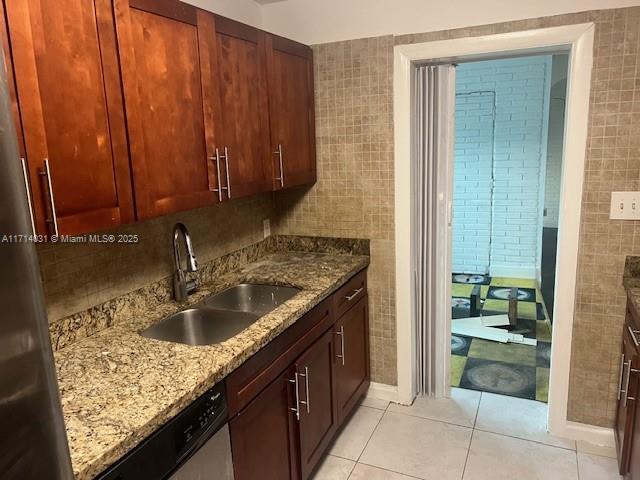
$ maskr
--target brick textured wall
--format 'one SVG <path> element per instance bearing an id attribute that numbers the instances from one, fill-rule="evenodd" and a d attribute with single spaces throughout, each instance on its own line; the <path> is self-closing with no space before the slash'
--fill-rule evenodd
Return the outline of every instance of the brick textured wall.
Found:
<path id="1" fill-rule="evenodd" d="M 625 255 L 640 255 L 640 223 L 608 220 L 610 191 L 640 189 L 640 7 L 587 12 L 436 32 L 333 43 L 315 47 L 319 151 L 319 183 L 310 189 L 284 194 L 277 199 L 277 207 L 282 213 L 281 232 L 335 235 L 368 236 L 372 237 L 372 349 L 373 381 L 396 384 L 396 349 L 394 304 L 393 184 L 392 63 L 393 45 L 475 36 L 590 22 L 596 25 L 595 68 L 593 73 L 586 172 L 581 229 L 576 311 L 573 336 L 572 355 L 569 406 L 569 420 L 611 427 L 615 411 L 620 339 L 624 317 L 625 294 L 621 282 Z"/>
<path id="2" fill-rule="evenodd" d="M 495 102 L 495 90 L 476 90 L 474 91 L 460 91 L 456 96 L 456 112 L 453 214 L 452 272 L 463 273 L 479 273 L 484 274 L 489 272 L 491 240 L 492 214 L 492 191 L 494 140 Z M 457 79 L 459 87 L 466 87 L 465 80 L 472 79 L 467 74 Z"/>
<path id="3" fill-rule="evenodd" d="M 456 131 L 454 181 L 453 266 L 455 272 L 486 273 L 501 276 L 536 278 L 541 238 L 542 208 L 548 111 L 547 99 L 551 72 L 551 56 L 529 56 L 529 57 L 459 64 L 456 70 Z M 492 177 L 494 181 L 493 196 L 491 190 Z"/>

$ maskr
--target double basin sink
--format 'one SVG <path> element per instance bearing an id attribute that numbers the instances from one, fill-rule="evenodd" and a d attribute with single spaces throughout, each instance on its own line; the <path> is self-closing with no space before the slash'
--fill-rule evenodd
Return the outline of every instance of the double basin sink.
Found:
<path id="1" fill-rule="evenodd" d="M 141 332 L 142 336 L 154 339 L 196 346 L 217 344 L 231 338 L 250 326 L 263 316 L 270 312 L 300 292 L 299 288 L 267 285 L 249 284 L 239 284 L 220 293 L 211 296 L 190 308 L 167 317 Z"/>

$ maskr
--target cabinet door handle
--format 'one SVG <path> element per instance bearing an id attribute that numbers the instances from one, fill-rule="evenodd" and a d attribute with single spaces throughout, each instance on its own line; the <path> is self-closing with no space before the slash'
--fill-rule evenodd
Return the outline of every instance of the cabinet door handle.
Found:
<path id="1" fill-rule="evenodd" d="M 226 179 L 227 184 L 226 188 L 223 188 L 227 191 L 227 195 L 228 199 L 232 198 L 230 181 L 229 164 L 229 157 L 228 148 L 224 146 L 224 155 L 223 157 L 225 161 Z"/>
<path id="2" fill-rule="evenodd" d="M 59 231 L 55 203 L 54 195 L 52 185 L 52 181 L 49 160 L 48 158 L 44 158 L 44 171 L 40 172 L 40 175 L 47 177 L 47 184 L 52 218 L 46 220 L 46 222 L 53 225 L 54 235 L 59 236 Z"/>
<path id="3" fill-rule="evenodd" d="M 305 379 L 305 394 L 306 396 L 305 401 L 300 400 L 300 403 L 306 406 L 306 410 L 309 415 L 310 411 L 310 406 L 309 385 L 309 371 L 308 367 L 304 367 L 305 372 L 304 374 L 300 373 L 297 375 L 304 377 Z"/>
<path id="4" fill-rule="evenodd" d="M 217 181 L 218 186 L 212 190 L 214 192 L 218 194 L 218 198 L 219 202 L 223 202 L 222 194 L 221 175 L 220 164 L 219 151 L 216 147 L 216 152 L 214 156 L 209 157 L 210 160 L 216 163 Z"/>
<path id="5" fill-rule="evenodd" d="M 300 418 L 300 408 L 299 389 L 298 391 L 299 383 L 299 376 L 297 372 L 295 372 L 295 375 L 294 380 L 289 380 L 290 383 L 294 384 L 295 392 L 295 407 L 290 409 L 296 414 L 296 418 L 299 422 Z"/>
<path id="6" fill-rule="evenodd" d="M 341 325 L 340 330 L 335 333 L 340 337 L 341 345 L 341 352 L 338 356 L 337 354 L 336 357 L 341 359 L 342 366 L 345 366 L 345 348 L 344 331 L 344 327 L 345 326 Z"/>
<path id="7" fill-rule="evenodd" d="M 622 355 L 620 367 L 619 382 L 619 386 L 617 398 L 619 402 L 621 398 L 623 383 L 624 372 L 625 366 L 625 354 L 623 353 Z"/>
<path id="8" fill-rule="evenodd" d="M 28 171 L 25 159 L 24 157 L 21 157 L 21 162 L 24 181 L 25 185 L 29 211 L 30 219 L 32 230 L 33 235 L 37 234 L 34 217 L 32 199 L 28 174 Z"/>
<path id="9" fill-rule="evenodd" d="M 279 161 L 279 166 L 280 176 L 274 179 L 280 182 L 281 188 L 284 188 L 284 181 L 283 160 L 283 155 L 282 144 L 278 144 L 278 149 L 274 152 L 274 155 L 278 155 Z"/>
<path id="10" fill-rule="evenodd" d="M 347 296 L 345 296 L 345 298 L 347 301 L 351 301 L 361 293 L 364 289 L 364 287 L 362 287 L 355 290 L 354 291 L 351 295 Z"/>
<path id="11" fill-rule="evenodd" d="M 636 336 L 637 333 L 640 333 L 640 331 L 632 329 L 631 326 L 627 325 L 627 328 L 632 338 L 632 340 L 636 348 L 640 346 L 640 344 Z"/>

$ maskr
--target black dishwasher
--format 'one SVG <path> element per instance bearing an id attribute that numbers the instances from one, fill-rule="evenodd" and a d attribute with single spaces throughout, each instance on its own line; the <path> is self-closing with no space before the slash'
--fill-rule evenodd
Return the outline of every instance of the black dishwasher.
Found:
<path id="1" fill-rule="evenodd" d="M 220 383 L 212 388 L 185 409 L 142 442 L 133 450 L 96 478 L 101 480 L 233 480 L 233 470 L 228 425 L 228 416 L 224 385 Z"/>

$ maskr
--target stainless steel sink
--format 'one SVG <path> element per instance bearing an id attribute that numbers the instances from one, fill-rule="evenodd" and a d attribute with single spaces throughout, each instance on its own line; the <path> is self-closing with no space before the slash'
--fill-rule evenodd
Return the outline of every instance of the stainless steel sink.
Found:
<path id="1" fill-rule="evenodd" d="M 190 345 L 210 345 L 222 342 L 236 335 L 257 321 L 260 317 L 252 313 L 232 311 L 224 311 L 208 308 L 193 308 L 173 314 L 141 332 L 142 336 L 154 339 Z"/>
<path id="2" fill-rule="evenodd" d="M 210 345 L 222 342 L 236 335 L 254 323 L 260 318 L 291 298 L 299 292 L 299 288 L 277 286 L 250 284 L 240 284 L 208 298 L 194 307 L 169 316 L 143 331 L 141 335 L 148 338 L 190 345 Z"/>
<path id="3" fill-rule="evenodd" d="M 268 313 L 300 292 L 299 288 L 268 285 L 250 284 L 239 284 L 207 299 L 202 303 L 207 306 L 218 309 L 252 313 L 262 316 Z"/>

